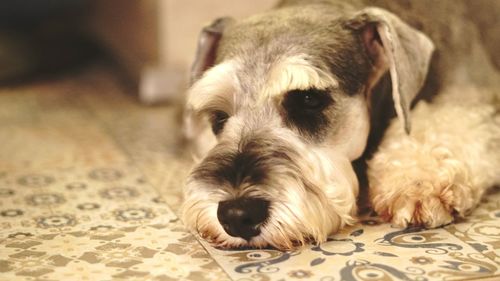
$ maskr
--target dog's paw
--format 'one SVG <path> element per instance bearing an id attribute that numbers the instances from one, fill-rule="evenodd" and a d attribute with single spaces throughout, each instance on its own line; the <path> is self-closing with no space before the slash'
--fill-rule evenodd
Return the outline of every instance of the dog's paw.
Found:
<path id="1" fill-rule="evenodd" d="M 379 152 L 369 163 L 368 173 L 370 185 L 370 197 L 372 207 L 382 218 L 396 226 L 405 227 L 412 225 L 433 228 L 451 223 L 456 216 L 465 216 L 479 201 L 482 191 L 473 183 L 468 165 L 454 157 L 448 149 L 442 147 L 428 149 L 414 142 L 408 144 L 406 150 L 397 149 L 387 149 Z"/>
<path id="2" fill-rule="evenodd" d="M 406 227 L 411 225 L 418 226 L 424 226 L 428 228 L 434 228 L 451 223 L 456 215 L 464 215 L 472 205 L 472 202 L 468 202 L 466 188 L 458 185 L 447 183 L 433 183 L 429 181 L 414 181 L 399 189 L 399 192 L 377 194 L 373 196 L 372 203 L 375 210 L 384 220 L 389 221 L 395 226 Z"/>

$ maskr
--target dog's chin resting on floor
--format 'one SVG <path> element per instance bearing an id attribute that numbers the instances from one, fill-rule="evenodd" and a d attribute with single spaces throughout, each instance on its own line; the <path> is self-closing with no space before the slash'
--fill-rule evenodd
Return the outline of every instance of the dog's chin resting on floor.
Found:
<path id="1" fill-rule="evenodd" d="M 192 71 L 192 84 L 188 92 L 184 123 L 185 136 L 192 146 L 196 162 L 185 186 L 182 219 L 188 227 L 219 247 L 273 247 L 286 250 L 311 242 L 320 243 L 343 227 L 356 222 L 359 185 L 358 177 L 366 176 L 371 206 L 380 217 L 396 226 L 405 227 L 412 225 L 436 227 L 450 223 L 458 216 L 464 217 L 476 206 L 487 189 L 500 182 L 500 98 L 499 75 L 481 45 L 474 24 L 459 16 L 465 9 L 460 1 L 436 2 L 425 0 L 408 7 L 398 1 L 282 1 L 272 10 L 241 20 L 220 17 L 202 30 Z M 352 161 L 366 163 L 366 170 L 356 175 Z M 447 18 L 439 17 L 439 10 L 447 12 Z M 425 5 L 436 7 L 430 12 Z M 417 104 L 410 112 L 412 102 Z"/>

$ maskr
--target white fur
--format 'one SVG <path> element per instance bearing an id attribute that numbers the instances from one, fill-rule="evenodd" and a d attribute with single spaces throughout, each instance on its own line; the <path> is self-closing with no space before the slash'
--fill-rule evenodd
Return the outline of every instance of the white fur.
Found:
<path id="1" fill-rule="evenodd" d="M 207 117 L 203 112 L 209 110 L 221 110 L 230 113 L 234 111 L 233 107 L 234 101 L 234 92 L 240 87 L 235 72 L 239 63 L 234 60 L 229 60 L 214 67 L 205 72 L 201 79 L 194 83 L 187 93 L 186 110 L 184 118 L 183 134 L 192 146 L 191 150 L 194 158 L 199 160 L 208 153 L 208 152 L 216 143 L 216 139 L 211 130 Z"/>
<path id="2" fill-rule="evenodd" d="M 368 106 L 364 97 L 360 94 L 349 101 L 349 108 L 345 114 L 342 125 L 328 143 L 330 147 L 334 148 L 337 153 L 341 155 L 345 155 L 349 161 L 353 161 L 361 156 L 365 149 L 370 129 Z"/>
<path id="3" fill-rule="evenodd" d="M 234 92 L 239 89 L 238 80 L 236 77 L 236 73 L 239 63 L 235 60 L 229 60 L 213 67 L 205 72 L 201 79 L 194 83 L 187 93 L 187 102 L 188 108 L 191 108 L 195 111 L 199 111 L 205 109 L 213 104 L 219 106 L 230 106 L 227 108 L 221 108 L 219 109 L 229 111 L 233 108 L 229 107 L 233 104 Z"/>
<path id="4" fill-rule="evenodd" d="M 259 98 L 264 99 L 279 96 L 285 94 L 288 90 L 315 88 L 319 89 L 334 88 L 338 87 L 338 82 L 327 73 L 311 65 L 307 60 L 305 56 L 294 56 L 292 57 L 288 57 L 277 62 L 268 75 L 267 82 L 263 90 L 259 95 Z"/>

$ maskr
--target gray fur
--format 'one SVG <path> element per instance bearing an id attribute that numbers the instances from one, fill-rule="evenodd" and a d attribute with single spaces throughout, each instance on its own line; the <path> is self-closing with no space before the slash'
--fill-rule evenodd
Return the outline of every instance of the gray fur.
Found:
<path id="1" fill-rule="evenodd" d="M 370 64 L 359 43 L 359 39 L 349 30 L 342 26 L 342 11 L 330 8 L 326 9 L 315 5 L 310 5 L 303 7 L 287 6 L 267 12 L 233 24 L 228 26 L 221 40 L 218 52 L 217 63 L 235 57 L 244 59 L 245 68 L 240 77 L 244 84 L 244 89 L 250 94 L 257 94 L 259 90 L 256 85 L 260 85 L 262 81 L 254 81 L 261 76 L 255 74 L 264 71 L 281 58 L 305 53 L 311 55 L 313 65 L 323 70 L 331 72 L 333 70 L 339 77 L 341 85 L 348 94 L 356 94 L 366 79 L 370 68 Z"/>

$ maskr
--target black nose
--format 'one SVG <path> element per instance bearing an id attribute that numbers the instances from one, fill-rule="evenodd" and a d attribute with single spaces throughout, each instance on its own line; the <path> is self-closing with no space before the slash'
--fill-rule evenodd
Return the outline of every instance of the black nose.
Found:
<path id="1" fill-rule="evenodd" d="M 234 237 L 240 237 L 250 241 L 251 238 L 260 234 L 260 228 L 267 218 L 269 210 L 269 201 L 257 198 L 239 198 L 233 200 L 221 201 L 218 206 L 217 215 L 219 221 L 223 227 L 226 233 Z"/>

